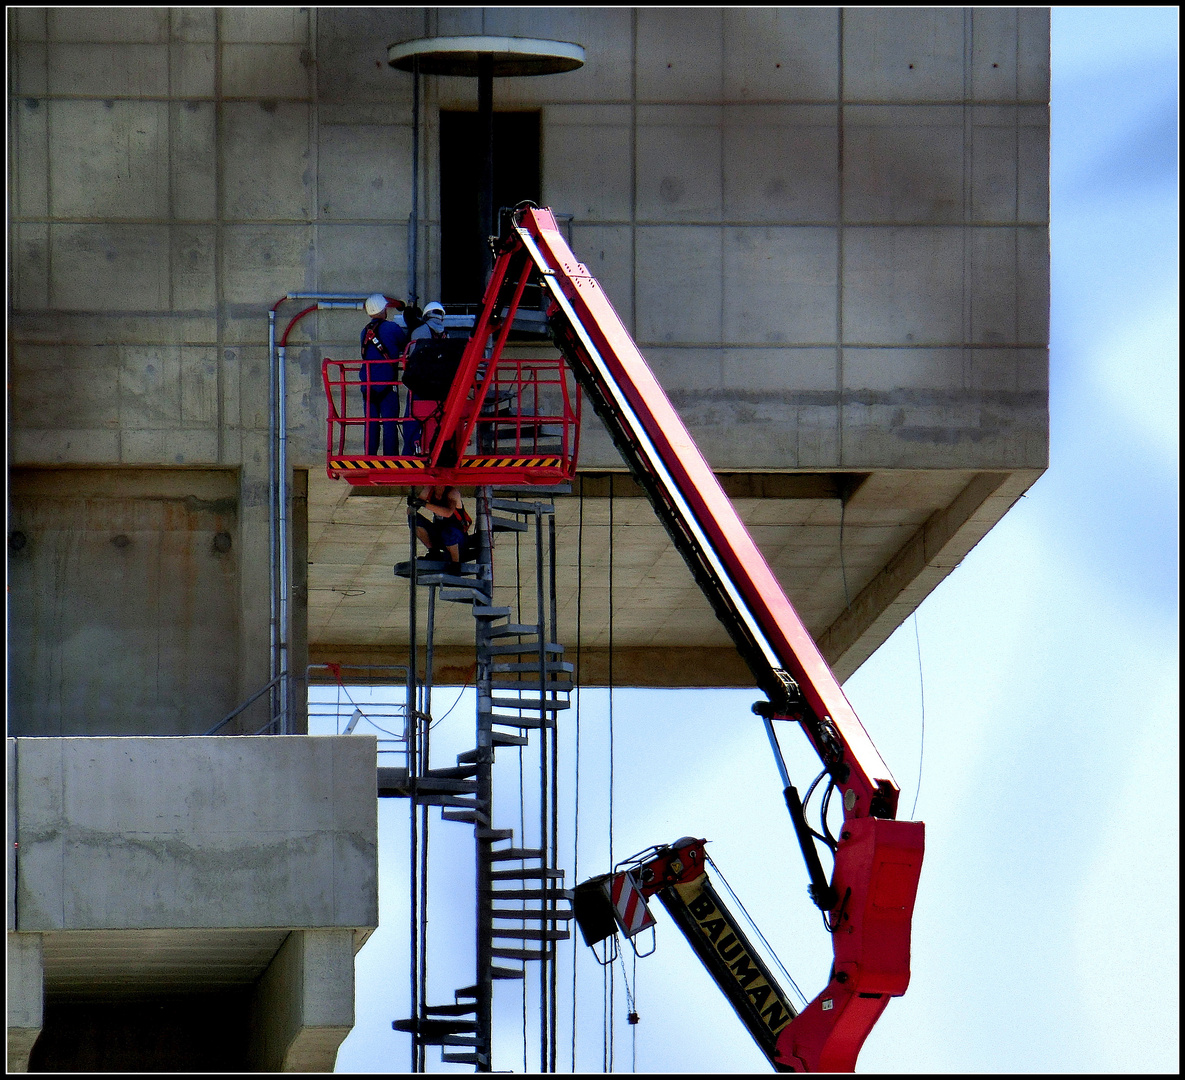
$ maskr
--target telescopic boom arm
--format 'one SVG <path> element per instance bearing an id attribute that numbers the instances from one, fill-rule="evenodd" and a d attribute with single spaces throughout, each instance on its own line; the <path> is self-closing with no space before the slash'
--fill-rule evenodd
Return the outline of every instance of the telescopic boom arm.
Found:
<path id="1" fill-rule="evenodd" d="M 903 994 L 909 982 L 910 925 L 924 846 L 924 824 L 896 821 L 899 788 L 753 539 L 597 281 L 573 255 L 549 210 L 531 207 L 517 211 L 501 246 L 482 312 L 454 386 L 472 386 L 486 342 L 509 324 L 529 276 L 538 275 L 551 297 L 549 320 L 555 339 L 596 410 L 768 699 L 753 706 L 764 720 L 782 778 L 784 793 L 812 880 L 811 895 L 823 912 L 833 939 L 835 961 L 827 987 L 778 1034 L 774 1054 L 779 1067 L 796 1071 L 851 1071 L 860 1048 L 890 996 Z M 844 823 L 835 847 L 832 879 L 827 882 L 797 794 L 782 763 L 772 720 L 794 720 L 802 726 L 842 799 Z M 446 404 L 437 448 L 457 429 L 466 406 L 459 396 Z"/>

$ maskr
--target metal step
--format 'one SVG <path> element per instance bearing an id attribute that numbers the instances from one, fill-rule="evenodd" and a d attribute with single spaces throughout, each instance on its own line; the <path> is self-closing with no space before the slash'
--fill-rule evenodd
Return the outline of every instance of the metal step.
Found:
<path id="1" fill-rule="evenodd" d="M 539 631 L 538 625 L 520 624 L 509 624 L 499 627 L 491 628 L 488 632 L 491 637 L 498 637 L 515 635 L 519 636 L 528 635 L 538 635 Z M 498 609 L 509 616 L 510 608 Z"/>
<path id="2" fill-rule="evenodd" d="M 426 574 L 441 573 L 446 572 L 450 573 L 475 574 L 478 568 L 478 563 L 474 561 L 469 561 L 458 564 L 443 560 L 419 558 L 417 562 L 417 577 Z M 406 578 L 410 577 L 410 561 L 402 561 L 394 565 L 393 569 L 394 575 Z M 425 583 L 421 578 L 420 583 Z"/>
<path id="3" fill-rule="evenodd" d="M 538 950 L 492 947 L 490 951 L 493 957 L 505 959 L 517 959 L 525 961 L 549 959 L 552 955 L 551 949 Z"/>
<path id="4" fill-rule="evenodd" d="M 523 729 L 554 729 L 556 725 L 555 717 L 546 717 L 544 718 L 490 713 L 491 724 L 499 724 L 516 727 Z"/>
<path id="5" fill-rule="evenodd" d="M 456 767 L 444 767 L 429 769 L 426 776 L 431 778 L 461 779 L 475 777 L 479 771 L 475 766 L 460 766 Z"/>
<path id="6" fill-rule="evenodd" d="M 522 746 L 527 745 L 529 741 L 526 737 L 513 735 L 509 733 L 493 731 L 493 745 L 495 749 L 499 746 L 508 746 L 515 745 Z M 456 756 L 459 764 L 476 762 L 478 751 L 476 748 Z"/>
<path id="7" fill-rule="evenodd" d="M 439 594 L 441 601 L 462 602 L 477 602 L 483 604 L 487 604 L 490 598 L 488 594 L 477 588 L 455 589 L 442 589 Z"/>
<path id="8" fill-rule="evenodd" d="M 513 928 L 507 929 L 495 927 L 491 930 L 493 938 L 529 941 L 553 941 L 568 940 L 570 936 L 569 930 L 522 928 Z"/>
<path id="9" fill-rule="evenodd" d="M 433 792 L 459 794 L 469 794 L 477 791 L 477 781 L 471 779 L 438 777 L 430 774 L 415 781 L 415 785 L 418 793 L 429 793 Z"/>
<path id="10" fill-rule="evenodd" d="M 429 792 L 424 794 L 417 794 L 414 801 L 419 805 L 445 807 L 466 810 L 485 810 L 484 806 L 477 803 L 472 799 L 466 799 L 456 795 L 439 792 Z"/>
<path id="11" fill-rule="evenodd" d="M 522 698 L 518 699 L 502 697 L 479 698 L 478 711 L 487 711 L 491 708 L 501 708 L 518 709 L 534 711 L 560 711 L 570 708 L 570 703 L 566 701 L 532 698 Z"/>
<path id="12" fill-rule="evenodd" d="M 521 880 L 549 878 L 558 880 L 564 878 L 564 871 L 557 869 L 536 867 L 538 868 L 523 868 L 512 870 L 499 870 L 491 871 L 489 875 L 490 880 Z"/>
<path id="13" fill-rule="evenodd" d="M 479 840 L 494 842 L 505 839 L 511 839 L 514 834 L 513 829 L 482 829 L 477 832 L 476 837 Z"/>
<path id="14" fill-rule="evenodd" d="M 479 618 L 492 618 L 509 617 L 511 613 L 511 609 L 507 607 L 484 606 L 480 607 L 475 606 L 473 610 L 474 617 Z M 496 634 L 497 630 L 491 631 L 491 633 Z"/>
<path id="15" fill-rule="evenodd" d="M 479 987 L 475 985 L 457 989 L 454 993 L 455 1001 L 463 998 L 467 998 L 476 1002 L 477 994 Z"/>
<path id="16" fill-rule="evenodd" d="M 497 485 L 495 491 L 519 495 L 528 494 L 532 495 L 553 494 L 571 494 L 572 485 L 570 481 L 565 481 L 557 483 L 542 485 L 510 484 Z"/>
<path id="17" fill-rule="evenodd" d="M 490 655 L 521 655 L 525 653 L 538 652 L 538 643 L 522 643 L 514 645 L 490 645 L 485 647 L 485 652 Z M 565 651 L 563 645 L 552 643 L 546 643 L 544 647 L 546 653 L 552 655 L 562 655 Z M 529 632 L 535 634 L 535 628 L 531 627 Z M 494 670 L 502 670 L 496 666 Z"/>
<path id="18" fill-rule="evenodd" d="M 487 813 L 475 810 L 469 810 L 453 811 L 442 809 L 441 819 L 447 821 L 487 826 L 491 823 Z"/>
<path id="19" fill-rule="evenodd" d="M 537 660 L 534 664 L 527 662 L 496 662 L 491 665 L 491 671 L 501 673 L 537 673 L 539 669 L 539 664 Z M 574 670 L 574 664 L 566 661 L 544 660 L 544 670 L 548 673 L 564 673 L 571 674 Z M 545 646 L 545 651 L 552 646 Z M 537 644 L 534 650 L 538 650 Z"/>
<path id="20" fill-rule="evenodd" d="M 573 900 L 575 890 L 569 889 L 556 888 L 547 890 L 539 889 L 512 889 L 493 891 L 491 893 L 493 899 L 518 900 L 531 900 L 562 899 Z"/>
<path id="21" fill-rule="evenodd" d="M 569 910 L 549 909 L 516 909 L 512 911 L 495 909 L 492 916 L 497 919 L 512 919 L 518 921 L 532 921 L 536 922 L 557 921 L 568 921 L 575 917 L 574 912 Z"/>
<path id="22" fill-rule="evenodd" d="M 426 1018 L 418 1019 L 413 1018 L 392 1021 L 392 1030 L 414 1033 L 418 1031 L 421 1041 L 440 1045 L 445 1038 L 460 1036 L 463 1032 L 477 1032 L 477 1022 L 472 1020 L 438 1019 Z"/>
<path id="23" fill-rule="evenodd" d="M 494 966 L 490 966 L 491 976 L 494 980 L 500 980 L 523 979 L 526 973 L 521 969 L 513 969 Z"/>
<path id="24" fill-rule="evenodd" d="M 506 690 L 538 693 L 540 689 L 540 680 L 537 678 L 533 680 L 529 679 L 510 680 L 506 679 L 490 679 L 490 690 Z M 569 693 L 575 688 L 571 680 L 547 678 L 544 682 L 542 688 L 544 692 Z"/>
<path id="25" fill-rule="evenodd" d="M 441 1061 L 444 1063 L 476 1064 L 485 1064 L 488 1058 L 475 1054 L 449 1054 L 441 1052 Z"/>
<path id="26" fill-rule="evenodd" d="M 554 506 L 549 503 L 532 503 L 514 500 L 491 498 L 490 503 L 491 509 L 509 511 L 515 513 L 529 514 L 533 515 L 538 505 L 541 513 L 554 513 Z"/>
<path id="27" fill-rule="evenodd" d="M 476 1049 L 481 1045 L 476 1037 L 458 1034 L 454 1035 L 447 1035 L 437 1039 L 432 1039 L 432 1044 L 444 1046 L 467 1047 Z"/>
<path id="28" fill-rule="evenodd" d="M 576 916 L 573 911 L 554 909 L 525 909 L 506 912 L 495 909 L 493 913 L 493 918 L 527 922 L 568 922 Z"/>
<path id="29" fill-rule="evenodd" d="M 491 514 L 490 521 L 492 531 L 497 532 L 510 531 L 525 532 L 529 529 L 527 523 L 511 519 L 494 517 Z"/>
<path id="30" fill-rule="evenodd" d="M 543 858 L 544 853 L 542 849 L 524 848 L 511 848 L 492 851 L 489 857 L 491 861 L 499 861 L 533 859 Z"/>
<path id="31" fill-rule="evenodd" d="M 435 1006 L 425 1006 L 425 1013 L 446 1016 L 458 1016 L 470 1014 L 476 1012 L 476 1002 L 469 1004 L 450 1004 Z"/>

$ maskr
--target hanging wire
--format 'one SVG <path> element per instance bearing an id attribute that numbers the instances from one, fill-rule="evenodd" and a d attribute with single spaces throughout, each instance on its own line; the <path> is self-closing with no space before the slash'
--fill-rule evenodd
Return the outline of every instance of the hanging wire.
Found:
<path id="1" fill-rule="evenodd" d="M 839 550 L 844 593 L 845 597 L 845 607 L 850 610 L 850 598 L 846 573 L 846 567 L 844 547 L 844 533 L 846 510 L 846 503 L 847 499 L 846 494 L 841 497 L 841 515 L 839 541 Z"/>
<path id="2" fill-rule="evenodd" d="M 525 786 L 524 775 L 523 746 L 517 747 L 518 771 L 518 787 L 520 818 L 519 823 L 519 843 L 521 847 L 526 847 L 525 828 Z M 527 980 L 525 972 L 521 982 L 522 1050 L 523 1072 L 528 1071 L 528 1031 Z M 515 622 L 522 622 L 520 533 L 516 530 L 514 534 L 515 546 L 516 593 Z M 526 863 L 520 859 L 520 870 Z"/>
<path id="3" fill-rule="evenodd" d="M 804 1008 L 808 1005 L 808 1000 L 787 970 L 759 927 L 749 914 L 742 902 L 723 875 L 719 868 L 705 850 L 705 860 L 713 869 L 736 905 L 740 909 L 749 925 L 755 933 L 780 971 L 794 990 L 801 1001 Z"/>
<path id="4" fill-rule="evenodd" d="M 631 1072 L 636 1071 L 636 1027 L 638 1015 L 636 1009 L 634 992 L 636 988 L 636 954 L 634 960 L 634 988 L 632 988 L 626 970 L 622 953 L 619 949 L 618 955 L 623 977 L 623 983 L 627 997 L 628 1021 L 631 1027 L 632 1041 Z"/>
<path id="5" fill-rule="evenodd" d="M 631 1008 L 628 1020 L 631 1026 L 631 1072 L 636 1072 L 637 1056 L 637 1039 L 637 1026 L 640 1018 L 637 1008 L 637 963 L 638 955 L 635 950 L 633 957 L 633 997 L 631 1003 Z"/>
<path id="6" fill-rule="evenodd" d="M 922 778 L 925 724 L 924 687 L 921 652 L 916 609 L 913 618 L 918 659 L 919 677 L 919 685 L 921 708 L 921 732 L 919 748 L 919 762 L 917 787 L 914 801 L 910 816 L 911 820 L 915 818 L 916 810 Z"/>
<path id="7" fill-rule="evenodd" d="M 575 752 L 573 881 L 579 883 L 578 859 L 579 847 L 580 765 L 580 721 L 582 641 L 582 585 L 584 506 L 583 476 L 580 480 L 578 518 L 576 651 L 575 686 Z M 579 946 L 573 938 L 571 1058 L 571 1072 L 576 1073 L 577 1034 L 577 975 Z"/>
<path id="8" fill-rule="evenodd" d="M 456 708 L 465 692 L 468 688 L 471 680 L 475 677 L 477 664 L 475 664 L 470 667 L 466 680 L 461 689 L 456 700 L 442 716 L 431 724 L 430 730 L 433 730 Z"/>
<path id="9" fill-rule="evenodd" d="M 608 684 L 609 770 L 609 804 L 608 825 L 609 863 L 613 864 L 614 828 L 614 680 L 613 676 L 614 652 L 614 503 L 613 474 L 609 474 L 608 596 Z M 609 1071 L 613 1071 L 614 1057 L 614 997 L 615 983 L 611 967 L 609 973 Z"/>

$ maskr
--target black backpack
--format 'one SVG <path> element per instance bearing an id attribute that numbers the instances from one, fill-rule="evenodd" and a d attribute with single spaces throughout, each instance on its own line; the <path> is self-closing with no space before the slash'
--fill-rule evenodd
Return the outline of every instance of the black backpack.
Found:
<path id="1" fill-rule="evenodd" d="M 410 353 L 404 370 L 403 383 L 419 400 L 442 401 L 446 399 L 468 342 L 464 339 L 424 339 L 415 343 Z"/>

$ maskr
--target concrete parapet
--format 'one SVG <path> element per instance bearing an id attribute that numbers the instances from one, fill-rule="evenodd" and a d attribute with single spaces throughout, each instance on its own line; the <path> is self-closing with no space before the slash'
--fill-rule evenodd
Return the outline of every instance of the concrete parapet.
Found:
<path id="1" fill-rule="evenodd" d="M 338 1048 L 354 1024 L 354 989 L 353 940 L 348 930 L 308 930 L 292 932 L 256 985 L 252 998 L 248 1060 L 252 1070 L 268 1072 L 333 1072 Z"/>
<path id="2" fill-rule="evenodd" d="M 20 738 L 9 743 L 19 768 L 16 799 L 18 851 L 14 874 L 17 931 L 41 931 L 215 928 L 341 928 L 356 932 L 362 941 L 377 924 L 377 851 L 376 744 L 371 738 L 343 737 Z"/>
<path id="3" fill-rule="evenodd" d="M 7 938 L 7 1072 L 27 1072 L 30 1052 L 41 1031 L 43 1022 L 43 981 L 42 938 L 40 934 L 10 933 Z"/>

